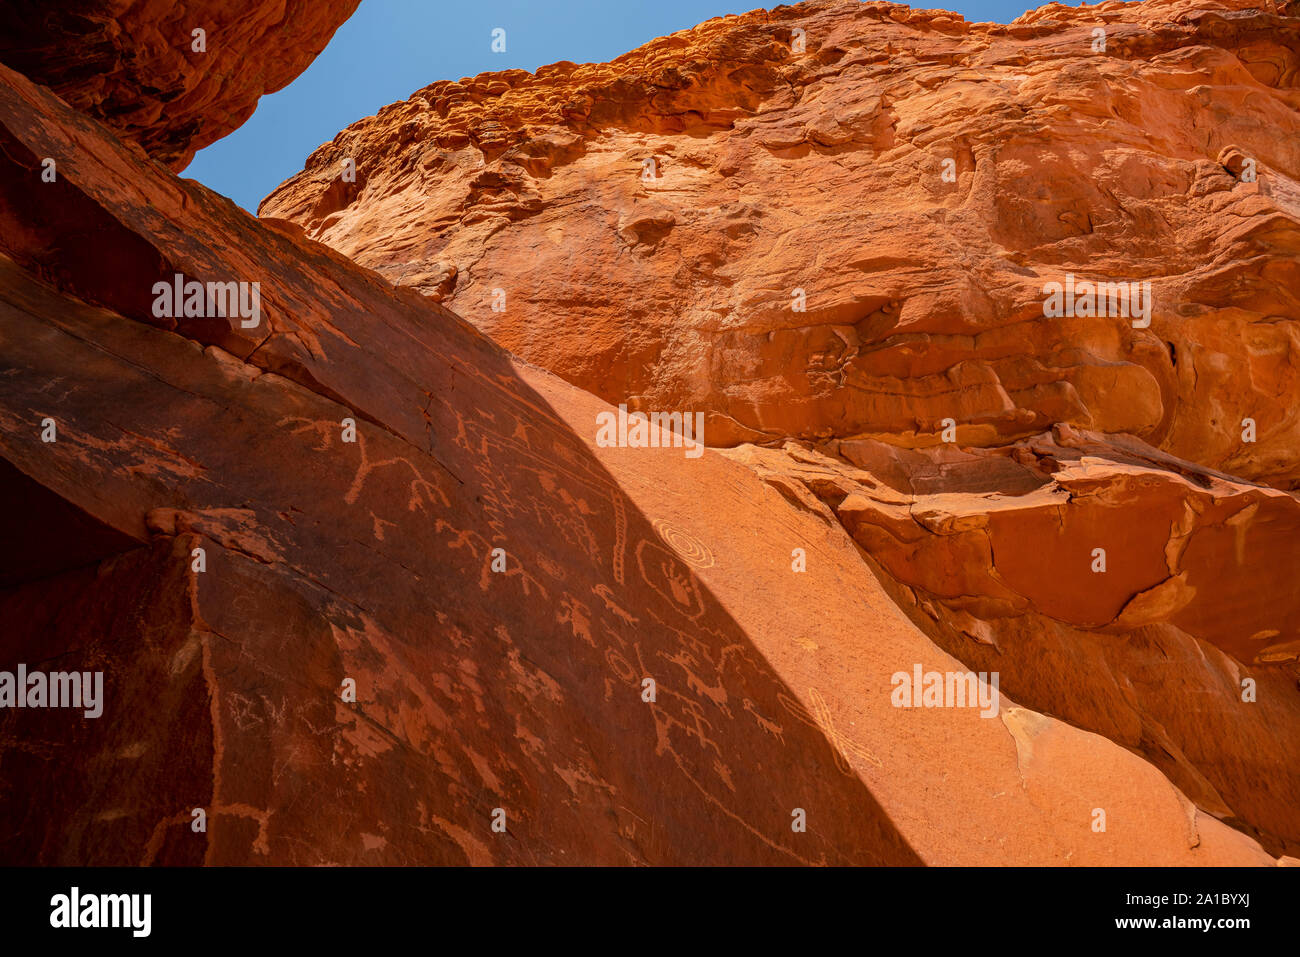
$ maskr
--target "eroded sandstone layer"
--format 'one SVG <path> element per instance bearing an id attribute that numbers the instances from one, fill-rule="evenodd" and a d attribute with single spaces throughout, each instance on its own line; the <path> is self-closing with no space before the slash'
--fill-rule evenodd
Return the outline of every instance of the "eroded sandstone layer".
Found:
<path id="1" fill-rule="evenodd" d="M 0 66 L 0 472 L 8 503 L 20 503 L 0 580 L 1 660 L 104 670 L 107 697 L 100 720 L 37 709 L 0 711 L 0 858 L 11 863 L 1023 863 L 1270 864 L 1276 852 L 1219 819 L 1133 750 L 1002 695 L 995 709 L 895 707 L 890 676 L 911 669 L 962 670 L 896 604 L 842 524 L 787 498 L 752 467 L 711 451 L 692 461 L 678 449 L 599 448 L 593 424 L 608 404 L 509 354 L 455 314 L 296 234 L 258 222 L 196 183 L 178 179 L 40 87 Z M 262 313 L 250 327 L 239 317 L 156 315 L 153 290 L 180 275 L 201 282 L 260 282 Z M 42 156 L 58 157 L 59 180 L 41 181 Z M 193 830 L 194 809 L 207 811 L 207 831 Z"/>
<path id="2" fill-rule="evenodd" d="M 1003 689 L 1030 704 L 1146 755 L 1203 808 L 1281 848 L 1300 849 L 1300 704 L 1294 579 L 1300 567 L 1300 505 L 1294 494 L 1241 482 L 1165 455 L 1135 440 L 1105 439 L 1062 427 L 1002 450 L 901 450 L 873 440 L 837 441 L 817 450 L 792 443 L 780 450 L 745 446 L 727 454 L 751 466 L 789 501 L 847 529 L 900 603 L 937 642 L 975 670 L 1000 672 Z"/>
<path id="3" fill-rule="evenodd" d="M 1297 338 L 1300 309 L 1300 25 L 1295 4 L 1178 0 L 1042 8 L 1005 27 L 885 3 L 819 1 L 709 21 L 603 64 L 562 64 L 434 84 L 343 131 L 261 205 L 263 218 L 318 239 L 460 313 L 511 350 L 607 400 L 641 410 L 703 411 L 706 441 L 756 472 L 789 505 L 848 535 L 871 572 L 848 587 L 889 593 L 930 638 L 973 671 L 997 671 L 1016 700 L 1144 755 L 1202 810 L 1252 835 L 1273 853 L 1300 853 L 1300 643 L 1295 624 L 1300 468 Z M 1114 284 L 1098 313 L 1084 283 Z M 1054 309 L 1055 288 L 1072 306 Z"/>
<path id="4" fill-rule="evenodd" d="M 101 120 L 174 170 L 183 170 L 197 151 L 239 127 L 251 116 L 261 95 L 282 89 L 311 63 L 357 6 L 360 0 L 261 0 L 249 4 L 227 0 L 170 0 L 152 3 L 131 0 L 6 0 L 0 35 L 0 62 L 47 86 L 75 108 Z"/>
<path id="5" fill-rule="evenodd" d="M 953 14 L 857 0 L 820 0 L 709 21 L 602 64 L 564 64 L 435 83 L 344 130 L 262 203 L 261 216 L 291 220 L 355 260 L 452 306 L 512 351 L 611 401 L 649 409 L 704 409 L 712 444 L 875 435 L 912 446 L 938 442 L 943 420 L 953 418 L 963 445 L 997 445 L 1065 423 L 1105 432 L 1127 432 L 1183 458 L 1287 487 L 1300 478 L 1294 320 L 1300 313 L 1300 29 L 1294 6 L 1238 0 L 1154 0 L 1074 8 L 1050 4 L 1009 25 L 969 24 Z M 1078 280 L 1150 283 L 1150 327 L 1134 329 L 1129 318 L 1044 317 L 1044 284 Z M 1256 421 L 1257 442 L 1242 443 L 1243 418 Z M 359 172 L 351 184 L 338 175 L 349 157 Z"/>

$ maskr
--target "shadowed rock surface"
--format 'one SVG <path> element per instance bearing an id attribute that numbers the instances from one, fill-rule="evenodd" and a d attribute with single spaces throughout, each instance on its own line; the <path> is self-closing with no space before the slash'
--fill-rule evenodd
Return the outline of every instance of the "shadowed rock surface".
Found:
<path id="1" fill-rule="evenodd" d="M 1155 766 L 1121 746 L 1001 696 L 998 712 L 893 707 L 890 676 L 897 670 L 962 668 L 902 614 L 842 527 L 788 501 L 750 468 L 712 451 L 692 461 L 678 449 L 596 448 L 594 423 L 607 404 L 510 355 L 442 306 L 390 284 L 325 247 L 260 223 L 196 183 L 179 180 L 21 76 L 0 67 L 0 455 L 7 500 L 29 505 L 7 550 L 0 607 L 6 626 L 0 663 L 105 671 L 104 717 L 89 721 L 61 709 L 0 712 L 0 860 L 28 863 L 1273 863 L 1256 841 L 1203 812 Z M 156 318 L 151 308 L 153 284 L 180 274 L 202 281 L 260 281 L 263 315 L 251 329 L 235 318 Z M 58 182 L 40 182 L 40 156 L 58 157 Z M 807 550 L 808 572 L 790 571 L 794 548 Z M 191 830 L 192 809 L 207 809 L 207 832 Z M 505 809 L 506 833 L 491 830 L 493 809 Z M 57 442 L 41 441 L 44 419 L 57 423 Z M 656 701 L 642 700 L 644 677 L 657 680 Z M 492 571 L 492 548 L 505 549 L 505 572 Z M 791 830 L 794 809 L 807 813 L 807 832 Z M 1093 831 L 1096 807 L 1107 809 L 1107 831 Z M 345 678 L 356 681 L 356 703 L 341 699 Z"/>
<path id="2" fill-rule="evenodd" d="M 159 3 L 119 0 L 6 0 L 0 35 L 0 62 L 47 86 L 75 108 L 101 120 L 173 170 L 184 170 L 196 152 L 239 127 L 251 116 L 261 95 L 278 91 L 303 72 L 357 7 L 360 0 L 266 0 L 247 4 L 230 0 L 169 0 Z M 203 51 L 195 50 L 195 29 L 204 30 Z"/>

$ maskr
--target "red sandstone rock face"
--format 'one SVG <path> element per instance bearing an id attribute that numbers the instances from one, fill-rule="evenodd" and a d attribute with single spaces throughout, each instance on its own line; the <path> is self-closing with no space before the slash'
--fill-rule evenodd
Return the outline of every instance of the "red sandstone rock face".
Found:
<path id="1" fill-rule="evenodd" d="M 967 708 L 898 708 L 891 702 L 891 675 L 903 669 L 962 669 L 898 609 L 840 523 L 781 495 L 749 467 L 712 452 L 690 460 L 678 449 L 598 448 L 593 437 L 604 402 L 512 357 L 451 312 L 295 235 L 254 222 L 197 184 L 175 178 L 20 76 L 0 67 L 0 475 L 8 502 L 25 506 L 0 577 L 3 664 L 51 660 L 107 672 L 105 718 L 87 722 L 51 709 L 0 713 L 1 856 L 5 861 L 85 863 L 1272 863 L 1258 841 L 1204 812 L 1154 765 L 1128 749 L 1003 696 L 993 718 Z M 178 273 L 204 281 L 260 281 L 264 314 L 252 329 L 233 318 L 158 318 L 151 307 L 153 285 Z M 1267 495 L 1213 484 L 1170 493 L 1171 499 L 1279 509 Z M 42 155 L 58 157 L 59 181 L 40 183 Z M 205 835 L 189 828 L 194 807 L 209 812 Z M 793 808 L 807 812 L 808 832 L 791 831 Z M 808 571 L 791 570 L 793 549 L 807 551 Z M 43 419 L 57 423 L 57 442 L 41 441 Z M 506 810 L 506 833 L 491 830 L 493 809 Z M 1094 808 L 1107 809 L 1107 831 L 1093 831 Z M 642 700 L 644 677 L 657 680 L 657 700 Z M 505 550 L 505 572 L 492 571 L 492 548 Z M 356 681 L 356 702 L 341 699 L 345 678 Z"/>
<path id="2" fill-rule="evenodd" d="M 1004 688 L 1024 701 L 1143 753 L 1203 809 L 1256 835 L 1268 846 L 1294 854 L 1300 847 L 1300 670 L 1292 581 L 1300 570 L 1300 505 L 1294 494 L 1235 481 L 1129 440 L 1082 435 L 1065 427 L 1001 450 L 900 450 L 868 439 L 831 443 L 820 451 L 791 444 L 782 450 L 742 447 L 727 454 L 751 466 L 790 501 L 848 529 L 896 598 L 934 639 L 974 670 L 1000 670 Z M 1242 700 L 1247 680 L 1254 700 Z"/>
<path id="3" fill-rule="evenodd" d="M 648 410 L 706 411 L 706 440 L 758 474 L 788 507 L 821 521 L 829 538 L 849 533 L 866 567 L 846 587 L 890 594 L 917 627 L 967 668 L 1002 673 L 1005 689 L 1024 704 L 1106 738 L 1153 762 L 1199 810 L 1251 835 L 1273 854 L 1300 852 L 1300 635 L 1294 626 L 1300 467 L 1296 355 L 1300 302 L 1300 27 L 1294 4 L 1158 0 L 1075 9 L 1049 5 L 1008 26 L 966 24 L 952 15 L 875 3 L 817 2 L 711 21 L 603 64 L 508 72 L 430 86 L 341 132 L 259 210 L 456 309 L 506 347 L 608 400 Z M 1150 282 L 1150 325 L 1126 315 L 1046 315 L 1047 283 Z M 356 183 L 338 177 L 344 158 L 356 160 Z"/>
<path id="4" fill-rule="evenodd" d="M 284 87 L 314 60 L 338 28 L 355 10 L 360 0 L 270 0 L 253 3 L 234 3 L 215 0 L 171 0 L 165 3 L 133 3 L 126 0 L 7 0 L 4 24 L 0 29 L 0 62 L 49 87 L 75 108 L 103 121 L 177 172 L 187 167 L 195 152 L 241 126 L 252 114 L 260 97 Z M 195 50 L 195 29 L 205 30 L 203 51 Z"/>
<path id="5" fill-rule="evenodd" d="M 358 262 L 453 306 L 510 350 L 611 401 L 642 408 L 706 410 L 710 443 L 875 436 L 914 446 L 938 443 L 943 419 L 954 419 L 961 444 L 995 446 L 1063 423 L 1132 435 L 1181 457 L 1288 488 L 1300 478 L 1300 427 L 1295 396 L 1300 274 L 1300 24 L 1291 5 L 1179 0 L 1072 8 L 1050 5 L 1008 26 L 966 23 L 953 15 L 876 3 L 822 1 L 719 19 L 653 42 L 608 64 L 554 66 L 434 84 L 346 129 L 262 203 L 261 216 L 290 220 Z M 1068 280 L 1151 283 L 1150 328 L 1123 317 L 1044 317 L 1044 285 Z M 343 159 L 356 159 L 357 182 L 340 181 Z M 1243 442 L 1244 418 L 1254 419 L 1258 441 Z"/>

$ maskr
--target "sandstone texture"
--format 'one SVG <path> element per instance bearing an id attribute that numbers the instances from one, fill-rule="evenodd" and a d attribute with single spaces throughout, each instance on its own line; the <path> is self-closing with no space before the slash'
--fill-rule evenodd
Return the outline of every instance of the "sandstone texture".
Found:
<path id="1" fill-rule="evenodd" d="M 2 72 L 0 111 L 6 154 L 0 409 L 9 499 L 29 503 L 28 537 L 11 545 L 4 597 L 7 659 L 55 660 L 108 671 L 110 719 L 69 732 L 65 713 L 8 711 L 4 716 L 4 855 L 9 861 L 181 863 L 956 862 L 1269 862 L 1258 843 L 1197 810 L 1155 767 L 1106 739 L 1005 701 L 998 721 L 966 711 L 909 712 L 889 707 L 886 672 L 899 660 L 951 663 L 877 588 L 844 531 L 790 505 L 748 468 L 710 453 L 683 470 L 680 451 L 595 450 L 588 427 L 602 402 L 514 359 L 440 306 L 382 281 L 322 248 L 257 224 L 196 184 L 175 180 L 15 73 Z M 137 291 L 178 271 L 191 276 L 259 276 L 267 305 L 264 328 L 248 331 L 232 321 L 158 321 Z M 51 150 L 65 173 L 34 210 L 23 202 Z M 792 541 L 815 551 L 818 570 L 791 583 L 784 563 Z M 1100 841 L 1088 828 L 1088 808 L 1103 802 L 1116 822 Z M 783 588 L 793 600 L 775 616 L 754 590 Z M 806 835 L 790 831 L 790 807 L 804 807 L 817 823 Z M 644 674 L 661 679 L 657 704 L 638 695 Z M 63 424 L 56 443 L 38 440 L 43 418 Z M 208 809 L 208 833 L 190 831 L 191 808 Z M 490 572 L 491 547 L 507 549 L 507 573 Z M 83 244 L 117 251 L 110 271 Z M 342 419 L 356 417 L 359 440 L 341 441 Z M 494 808 L 507 810 L 507 833 L 489 829 Z M 339 700 L 346 677 L 358 682 L 355 705 Z M 41 551 L 52 528 L 68 548 Z M 193 548 L 207 553 L 204 571 L 193 571 Z"/>
<path id="2" fill-rule="evenodd" d="M 1295 4 L 1170 0 L 1073 8 L 1050 4 L 1005 27 L 885 3 L 814 2 L 706 22 L 603 64 L 564 64 L 434 84 L 344 130 L 262 203 L 260 216 L 293 226 L 462 314 L 508 348 L 609 401 L 644 410 L 703 410 L 707 442 L 756 472 L 790 504 L 849 534 L 881 585 L 934 642 L 974 670 L 997 671 L 1018 700 L 1145 755 L 1205 811 L 1254 836 L 1275 853 L 1300 851 L 1300 635 L 1294 626 L 1300 448 L 1296 339 L 1300 321 L 1300 19 Z M 1048 315 L 1048 283 L 1150 283 L 1150 315 Z M 337 175 L 345 157 L 358 166 L 355 183 Z"/>
<path id="3" fill-rule="evenodd" d="M 1294 20 L 1285 8 L 1161 3 L 1038 11 L 1005 28 L 883 4 L 810 4 L 708 23 L 607 64 L 439 85 L 343 134 L 253 217 L 140 153 L 137 136 L 0 65 L 0 486 L 6 501 L 0 562 L 0 665 L 103 671 L 103 716 L 62 710 L 0 708 L 0 862 L 30 864 L 476 864 L 1275 865 L 1300 853 L 1300 636 L 1294 623 L 1299 515 L 1282 412 L 1274 422 L 1254 387 L 1290 415 L 1295 218 L 1282 144 L 1260 155 L 1257 181 L 1234 180 L 1262 136 L 1240 113 L 1248 106 L 1295 124 Z M 1030 122 L 1034 102 L 981 119 L 982 110 L 1057 88 L 1096 17 L 1106 22 L 1112 79 L 1173 95 L 1181 82 L 1233 89 L 1235 148 L 1213 174 L 1236 239 L 1212 238 L 1169 282 L 1230 303 L 1200 313 L 1200 339 L 1175 342 L 1180 364 L 1201 356 L 1199 379 L 1161 378 L 1151 415 L 1257 415 L 1260 439 L 1232 459 L 1186 434 L 1114 418 L 1109 401 L 1149 374 L 1193 319 L 1160 311 L 1147 331 L 1104 319 L 1055 326 L 1007 304 L 1061 266 L 1094 275 L 1096 256 L 1140 280 L 1197 218 L 1161 191 L 1189 159 L 1149 156 L 1152 205 L 1107 236 L 1013 242 L 1042 228 L 1057 190 L 1140 188 L 1112 147 L 1094 152 L 1093 94 Z M 962 103 L 985 187 L 963 166 L 967 229 L 1014 203 L 959 243 L 951 233 L 965 201 L 939 195 L 911 212 L 890 190 L 885 132 L 953 119 Z M 707 411 L 709 451 L 604 445 L 596 426 L 612 405 Z M 895 683 L 911 671 L 1000 673 L 996 708 L 898 706 Z M 159 315 L 155 289 L 178 276 L 200 282 L 258 282 L 261 315 Z M 1030 188 L 1031 154 L 1073 176 L 1099 156 L 1126 173 Z M 818 334 L 857 343 L 842 375 L 811 371 Z M 1158 98 L 1129 149 L 1183 129 Z M 650 142 L 661 179 L 691 169 L 696 194 L 638 180 Z M 337 175 L 361 128 L 375 135 L 352 184 Z M 535 127 L 489 118 L 514 96 L 536 107 Z M 793 276 L 808 272 L 808 313 L 782 314 Z M 602 235 L 626 185 L 628 212 L 611 255 Z M 992 382 L 1015 408 L 984 416 L 979 382 Z M 731 236 L 714 201 L 734 187 L 741 207 Z M 807 53 L 784 57 L 794 28 L 806 31 Z M 941 240 L 967 256 L 958 267 L 934 254 Z M 1181 116 L 1206 141 L 1194 95 Z M 1024 167 L 1020 188 L 990 185 Z"/>
<path id="4" fill-rule="evenodd" d="M 1098 431 L 1130 433 L 1178 456 L 1288 488 L 1300 478 L 1300 422 L 1294 402 L 1300 283 L 1300 23 L 1294 7 L 1196 0 L 1044 7 L 1009 26 L 967 23 L 952 14 L 856 0 L 822 0 L 710 21 L 599 65 L 556 65 L 434 84 L 344 130 L 262 203 L 260 215 L 298 222 L 310 236 L 455 308 L 510 350 L 609 400 L 643 408 L 706 410 L 711 443 L 878 436 L 912 446 L 937 442 L 943 419 L 955 419 L 963 445 L 997 445 L 1065 423 Z M 1153 301 L 1149 329 L 1122 318 L 1044 318 L 1042 286 L 1070 275 L 1094 281 L 1150 281 Z M 1241 420 L 1256 421 L 1259 441 L 1243 446 Z M 339 179 L 343 159 L 356 160 L 356 183 Z M 507 309 L 493 312 L 493 289 L 505 290 Z M 1239 175 L 1248 158 L 1258 174 L 1252 183 Z M 792 51 L 794 31 L 803 30 L 804 53 Z M 805 312 L 792 309 L 796 289 L 806 297 Z M 1096 28 L 1105 31 L 1105 51 L 1094 50 Z"/>
<path id="5" fill-rule="evenodd" d="M 139 144 L 150 156 L 178 171 L 189 165 L 194 153 L 239 127 L 251 116 L 261 95 L 282 89 L 312 62 L 360 0 L 269 0 L 247 3 L 224 0 L 57 0 L 6 0 L 0 39 L 0 62 L 47 86 L 75 108 L 108 124 L 125 139 Z M 195 30 L 204 30 L 202 50 L 196 50 Z"/>
<path id="6" fill-rule="evenodd" d="M 848 529 L 892 594 L 926 632 L 975 671 L 999 671 L 1003 689 L 1020 700 L 1142 752 L 1205 809 L 1279 848 L 1300 848 L 1300 707 L 1294 579 L 1300 567 L 1300 504 L 1292 493 L 1235 481 L 1129 440 L 1109 440 L 1062 427 L 1002 450 L 901 450 L 870 439 L 833 443 L 818 450 L 791 443 L 779 450 L 745 446 L 727 454 L 752 467 L 789 501 Z M 1255 700 L 1242 701 L 1245 679 L 1254 683 Z M 1106 570 L 1098 572 L 1095 548 L 1105 551 Z"/>

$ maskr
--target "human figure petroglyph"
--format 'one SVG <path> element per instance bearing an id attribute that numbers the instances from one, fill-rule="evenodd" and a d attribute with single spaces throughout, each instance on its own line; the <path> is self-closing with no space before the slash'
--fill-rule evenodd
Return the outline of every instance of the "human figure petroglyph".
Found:
<path id="1" fill-rule="evenodd" d="M 722 758 L 722 750 L 709 734 L 713 727 L 706 718 L 698 700 L 681 693 L 668 686 L 659 686 L 659 706 L 650 709 L 656 725 L 656 754 L 677 753 L 671 739 L 672 727 L 679 727 L 688 737 L 696 739 L 702 749 L 711 748 L 718 758 Z M 690 723 L 675 716 L 670 708 L 664 707 L 666 700 L 679 700 L 678 712 L 688 719 Z"/>

